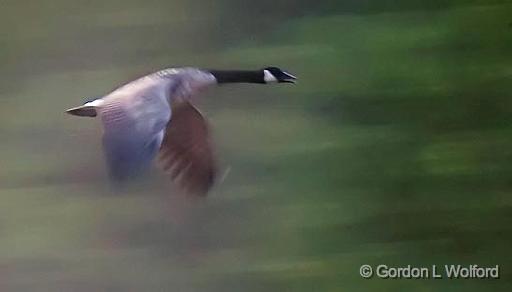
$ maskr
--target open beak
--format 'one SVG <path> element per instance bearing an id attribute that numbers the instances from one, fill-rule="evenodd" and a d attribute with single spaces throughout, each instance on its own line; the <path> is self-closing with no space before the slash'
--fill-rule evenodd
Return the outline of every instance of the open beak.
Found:
<path id="1" fill-rule="evenodd" d="M 285 74 L 285 78 L 282 79 L 282 82 L 291 83 L 295 84 L 297 80 L 297 77 L 287 72 L 282 72 Z"/>

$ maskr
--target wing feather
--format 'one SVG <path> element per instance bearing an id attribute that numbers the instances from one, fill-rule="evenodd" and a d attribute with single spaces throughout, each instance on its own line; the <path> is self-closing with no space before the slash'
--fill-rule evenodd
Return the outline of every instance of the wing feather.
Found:
<path id="1" fill-rule="evenodd" d="M 205 195 L 214 183 L 216 174 L 216 166 L 208 123 L 203 116 L 191 103 L 185 101 L 183 102 L 177 102 L 172 105 L 172 117 L 166 128 L 164 137 L 159 154 L 160 164 L 178 186 L 187 192 L 199 195 Z"/>

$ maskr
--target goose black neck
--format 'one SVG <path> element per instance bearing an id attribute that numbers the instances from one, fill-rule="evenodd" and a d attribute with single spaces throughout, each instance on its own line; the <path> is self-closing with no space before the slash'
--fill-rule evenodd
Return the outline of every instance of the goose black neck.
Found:
<path id="1" fill-rule="evenodd" d="M 264 74 L 262 70 L 249 71 L 247 70 L 208 70 L 216 79 L 219 84 L 232 83 L 258 83 L 263 84 L 265 83 L 264 78 Z"/>

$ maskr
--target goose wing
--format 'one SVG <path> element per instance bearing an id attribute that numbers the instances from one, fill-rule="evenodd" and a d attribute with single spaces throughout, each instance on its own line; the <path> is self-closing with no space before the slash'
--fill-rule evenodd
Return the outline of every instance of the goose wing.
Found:
<path id="1" fill-rule="evenodd" d="M 208 123 L 198 109 L 190 103 L 186 101 L 172 103 L 172 117 L 166 128 L 159 155 L 160 165 L 170 174 L 172 179 L 177 185 L 188 193 L 200 195 L 205 195 L 212 186 L 215 180 L 216 172 L 216 164 L 213 152 Z"/>
<path id="2" fill-rule="evenodd" d="M 103 146 L 110 177 L 117 181 L 122 181 L 131 179 L 143 173 L 149 169 L 152 162 L 158 153 L 163 137 L 165 127 L 169 120 L 171 112 L 166 102 L 157 98 L 132 98 L 128 100 L 121 98 L 115 98 L 117 99 L 107 100 L 100 110 L 103 127 Z"/>

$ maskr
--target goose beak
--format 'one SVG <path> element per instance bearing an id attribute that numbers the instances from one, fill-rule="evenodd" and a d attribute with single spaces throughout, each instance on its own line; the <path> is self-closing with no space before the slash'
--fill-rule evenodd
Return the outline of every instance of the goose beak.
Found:
<path id="1" fill-rule="evenodd" d="M 291 83 L 295 84 L 297 81 L 297 77 L 287 72 L 283 72 L 285 76 L 281 81 L 287 83 Z"/>

